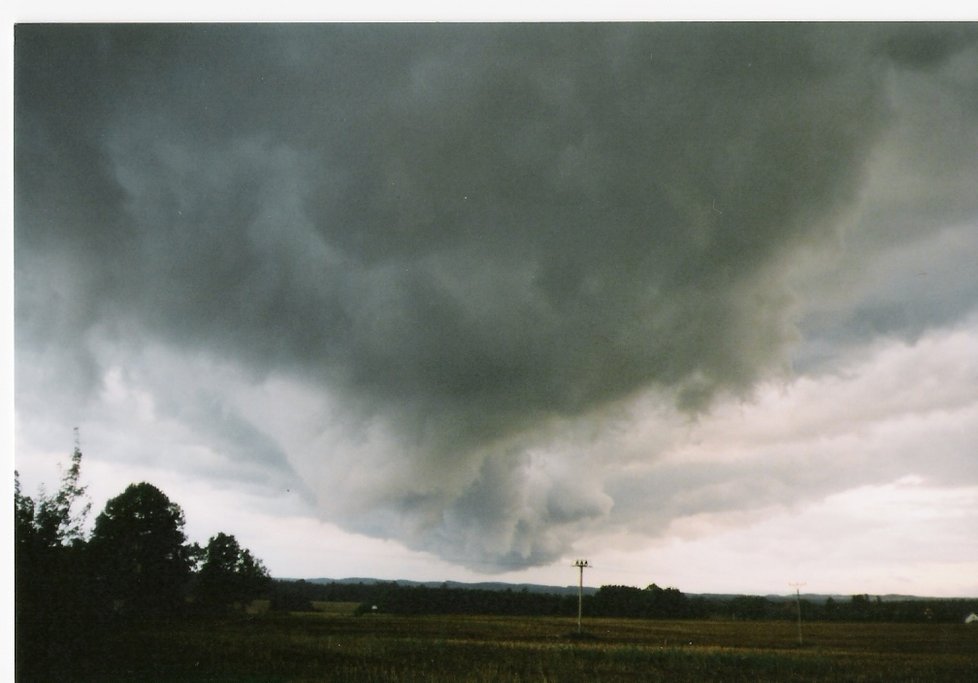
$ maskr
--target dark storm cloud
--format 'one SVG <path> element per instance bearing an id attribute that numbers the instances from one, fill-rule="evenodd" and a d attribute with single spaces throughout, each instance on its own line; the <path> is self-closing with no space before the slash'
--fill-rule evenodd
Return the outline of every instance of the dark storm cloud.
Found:
<path id="1" fill-rule="evenodd" d="M 868 153 L 889 120 L 884 77 L 893 64 L 934 68 L 968 41 L 901 26 L 895 38 L 871 27 L 805 25 L 670 25 L 20 26 L 16 35 L 16 258 L 18 348 L 50 349 L 50 361 L 64 364 L 83 396 L 102 376 L 92 340 L 107 337 L 137 345 L 145 339 L 230 360 L 259 378 L 275 372 L 324 386 L 351 412 L 384 423 L 422 477 L 377 485 L 375 507 L 343 521 L 381 534 L 400 515 L 409 543 L 442 551 L 479 537 L 500 537 L 463 555 L 531 564 L 559 555 L 566 539 L 548 534 L 561 523 L 603 514 L 601 496 L 564 510 L 519 501 L 522 450 L 512 440 L 551 419 L 587 415 L 650 386 L 673 394 L 683 409 L 702 410 L 718 392 L 742 393 L 784 363 L 792 301 L 783 281 L 783 260 L 834 236 L 833 217 L 854 199 Z"/>
<path id="2" fill-rule="evenodd" d="M 845 239 L 823 264 L 817 281 L 801 285 L 810 293 L 799 325 L 810 349 L 822 340 L 836 352 L 846 344 L 859 344 L 869 336 L 888 336 L 914 341 L 933 328 L 952 326 L 973 311 L 978 297 L 978 234 L 973 227 L 978 205 L 974 189 L 978 172 L 978 44 L 974 24 L 943 24 L 898 27 L 885 44 L 890 52 L 908 52 L 892 55 L 899 68 L 887 70 L 888 124 L 873 153 L 873 163 L 851 215 L 846 220 Z"/>
<path id="3" fill-rule="evenodd" d="M 966 46 L 975 44 L 977 38 L 973 25 L 966 23 L 937 23 L 935 24 L 911 24 L 895 27 L 892 35 L 883 42 L 883 50 L 887 57 L 900 66 L 918 69 L 927 69 L 939 66 L 949 57 Z"/>
<path id="4" fill-rule="evenodd" d="M 21 223 L 39 224 L 36 234 L 68 232 L 72 258 L 87 257 L 92 298 L 184 341 L 240 347 L 257 362 L 292 363 L 344 373 L 351 386 L 398 399 L 420 395 L 455 400 L 469 396 L 530 410 L 576 412 L 656 378 L 675 385 L 699 370 L 709 387 L 748 384 L 765 356 L 717 334 L 739 324 L 726 294 L 806 234 L 858 171 L 861 150 L 878 123 L 873 72 L 849 68 L 832 43 L 805 29 L 533 26 L 504 28 L 362 27 L 263 29 L 88 29 L 72 40 L 35 45 L 21 34 L 23 64 L 44 63 L 53 82 L 26 70 L 19 74 L 26 131 L 18 148 L 25 175 L 43 174 L 50 191 L 19 194 L 20 206 L 77 192 L 57 207 L 41 206 Z M 54 149 L 31 143 L 68 119 L 70 144 Z M 60 121 L 32 136 L 35 111 Z M 781 338 L 775 309 L 764 336 Z M 36 240 L 33 229 L 18 234 L 25 250 Z M 524 282 L 496 283 L 497 268 Z M 32 46 L 48 56 L 36 60 L 27 52 Z"/>

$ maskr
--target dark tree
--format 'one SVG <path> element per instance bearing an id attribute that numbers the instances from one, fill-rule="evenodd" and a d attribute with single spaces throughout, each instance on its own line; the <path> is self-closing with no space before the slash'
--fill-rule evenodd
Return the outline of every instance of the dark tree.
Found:
<path id="1" fill-rule="evenodd" d="M 83 542 L 83 525 L 91 506 L 85 499 L 86 487 L 80 485 L 80 467 L 82 455 L 80 447 L 76 444 L 68 469 L 62 476 L 61 484 L 56 494 L 49 496 L 41 488 L 36 501 L 21 493 L 18 474 L 15 470 L 15 543 L 18 551 L 32 554 L 49 553 L 63 547 Z"/>
<path id="2" fill-rule="evenodd" d="M 198 594 L 200 602 L 205 605 L 225 607 L 236 603 L 243 604 L 265 593 L 269 589 L 270 579 L 268 572 L 260 560 L 254 558 L 250 551 L 241 547 L 234 536 L 222 532 L 211 538 L 203 552 L 203 564 L 199 573 Z"/>
<path id="3" fill-rule="evenodd" d="M 130 485 L 122 494 L 110 500 L 97 518 L 90 542 L 90 550 L 102 597 L 119 609 L 141 613 L 163 613 L 178 610 L 183 603 L 184 591 L 194 563 L 194 548 L 187 544 L 183 529 L 185 521 L 181 508 L 156 487 L 146 482 Z"/>
<path id="4" fill-rule="evenodd" d="M 76 436 L 76 445 L 67 470 L 62 473 L 61 483 L 56 493 L 48 496 L 42 487 L 35 499 L 22 493 L 18 474 L 15 470 L 14 511 L 15 639 L 15 657 L 18 678 L 45 678 L 43 666 L 55 666 L 70 659 L 74 648 L 79 646 L 91 623 L 83 527 L 90 505 L 85 498 L 85 487 L 80 484 L 81 451 Z"/>

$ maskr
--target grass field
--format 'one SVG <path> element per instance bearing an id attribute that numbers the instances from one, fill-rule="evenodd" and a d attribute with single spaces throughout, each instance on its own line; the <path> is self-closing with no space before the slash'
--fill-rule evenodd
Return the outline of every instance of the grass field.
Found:
<path id="1" fill-rule="evenodd" d="M 961 624 L 861 624 L 815 623 L 804 625 L 804 645 L 798 646 L 796 624 L 788 622 L 645 621 L 613 619 L 585 619 L 585 631 L 594 638 L 572 639 L 577 623 L 574 619 L 458 616 L 402 617 L 383 615 L 348 616 L 347 606 L 310 613 L 181 621 L 165 624 L 140 623 L 115 631 L 87 647 L 65 669 L 56 673 L 59 680 L 112 681 L 427 681 L 978 681 L 978 628 Z"/>

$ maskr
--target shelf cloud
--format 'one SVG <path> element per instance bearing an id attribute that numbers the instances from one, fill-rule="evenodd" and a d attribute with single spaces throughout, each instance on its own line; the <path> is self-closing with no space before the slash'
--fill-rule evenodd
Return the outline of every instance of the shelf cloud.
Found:
<path id="1" fill-rule="evenodd" d="M 822 461 L 828 472 L 813 483 L 802 436 L 719 463 L 683 461 L 677 445 L 689 429 L 709 429 L 743 401 L 757 406 L 773 387 L 827 381 L 843 367 L 877 367 L 857 354 L 873 348 L 974 350 L 978 198 L 978 31 L 967 25 L 678 24 L 344 25 L 20 25 L 15 50 L 15 274 L 18 419 L 100 423 L 106 432 L 151 428 L 172 438 L 172 454 L 154 453 L 152 443 L 109 457 L 144 459 L 242 485 L 299 490 L 323 517 L 351 531 L 391 539 L 486 572 L 547 564 L 567 553 L 579 535 L 620 528 L 654 538 L 679 519 L 789 504 L 802 489 L 814 500 L 843 489 L 845 448 Z"/>

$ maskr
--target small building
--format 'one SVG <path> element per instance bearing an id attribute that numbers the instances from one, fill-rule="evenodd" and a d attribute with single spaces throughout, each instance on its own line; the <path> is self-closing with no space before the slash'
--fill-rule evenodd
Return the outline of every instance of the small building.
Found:
<path id="1" fill-rule="evenodd" d="M 972 612 L 964 619 L 964 623 L 969 624 L 974 623 L 978 623 L 978 614 Z"/>

